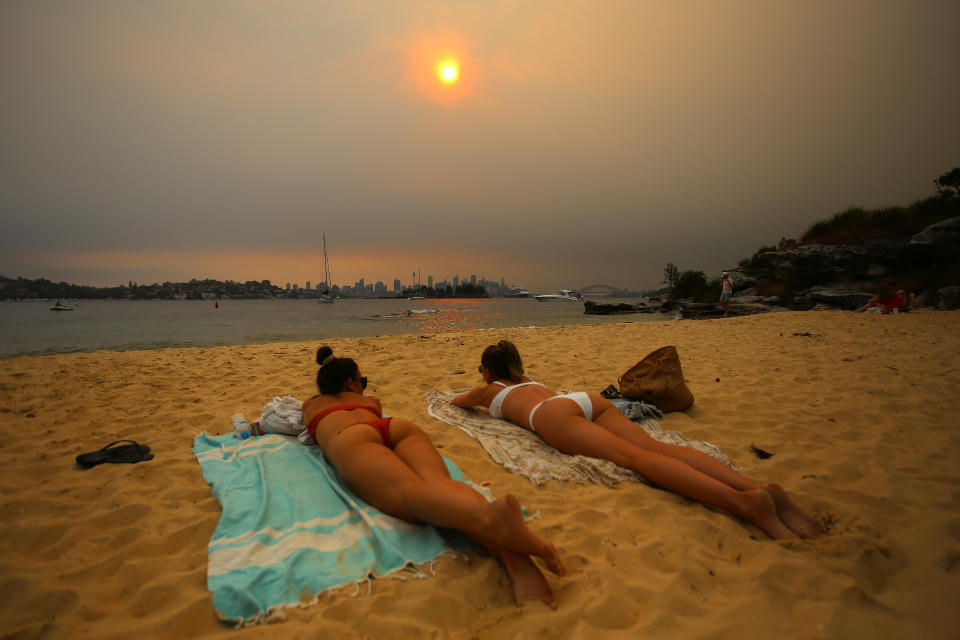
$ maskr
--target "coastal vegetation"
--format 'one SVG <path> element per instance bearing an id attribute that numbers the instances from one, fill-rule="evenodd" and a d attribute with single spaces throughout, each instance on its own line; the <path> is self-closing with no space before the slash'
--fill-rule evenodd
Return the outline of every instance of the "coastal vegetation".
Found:
<path id="1" fill-rule="evenodd" d="M 818 221 L 800 236 L 800 244 L 862 244 L 876 239 L 895 238 L 911 236 L 932 224 L 960 214 L 960 199 L 953 193 L 944 192 L 940 194 L 917 201 L 907 206 L 893 206 L 874 209 L 865 209 L 861 207 L 851 207 L 825 220 Z"/>
<path id="2" fill-rule="evenodd" d="M 913 235 L 932 224 L 960 215 L 960 167 L 956 167 L 933 181 L 937 188 L 937 195 L 918 200 L 907 206 L 893 206 L 867 210 L 861 207 L 851 207 L 827 219 L 816 222 L 800 236 L 800 244 L 860 244 L 882 238 L 901 238 Z"/>
<path id="3" fill-rule="evenodd" d="M 146 299 L 265 298 L 297 297 L 294 293 L 271 284 L 269 280 L 240 282 L 207 279 L 176 283 L 171 282 L 144 284 L 131 283 L 114 287 L 97 287 L 61 282 L 53 282 L 43 278 L 32 280 L 20 277 L 14 279 L 0 276 L 0 300 L 47 299 Z"/>

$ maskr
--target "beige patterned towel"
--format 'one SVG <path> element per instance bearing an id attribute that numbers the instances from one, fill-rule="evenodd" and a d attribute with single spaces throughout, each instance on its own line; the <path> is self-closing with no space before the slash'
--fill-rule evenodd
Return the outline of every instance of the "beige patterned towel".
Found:
<path id="1" fill-rule="evenodd" d="M 534 433 L 501 419 L 493 418 L 485 411 L 462 409 L 451 404 L 452 398 L 463 391 L 432 391 L 425 395 L 429 414 L 437 420 L 458 427 L 471 437 L 477 439 L 493 460 L 510 471 L 526 477 L 535 485 L 542 485 L 553 479 L 561 481 L 590 481 L 611 486 L 625 480 L 644 481 L 640 474 L 616 465 L 610 461 L 578 455 L 572 456 L 564 454 L 550 446 Z M 714 444 L 689 440 L 675 431 L 664 432 L 657 421 L 648 418 L 637 425 L 659 442 L 695 448 L 735 469 L 727 457 Z"/>

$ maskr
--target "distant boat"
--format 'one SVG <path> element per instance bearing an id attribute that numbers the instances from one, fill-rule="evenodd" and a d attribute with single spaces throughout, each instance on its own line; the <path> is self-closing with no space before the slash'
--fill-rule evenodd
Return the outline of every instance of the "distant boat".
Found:
<path id="1" fill-rule="evenodd" d="M 505 294 L 504 297 L 509 298 L 529 298 L 531 295 L 530 291 L 525 288 L 521 287 L 512 287 L 509 293 Z"/>
<path id="2" fill-rule="evenodd" d="M 58 300 L 54 306 L 49 309 L 55 311 L 71 311 L 74 309 L 71 307 L 63 304 Z"/>
<path id="3" fill-rule="evenodd" d="M 542 294 L 534 296 L 535 299 L 541 302 L 556 301 L 565 301 L 580 302 L 582 299 L 571 290 L 561 289 L 556 292 L 548 294 Z"/>
<path id="4" fill-rule="evenodd" d="M 417 301 L 426 299 L 422 296 L 411 296 L 406 299 L 410 301 Z"/>
<path id="5" fill-rule="evenodd" d="M 317 297 L 316 301 L 319 303 L 329 304 L 334 302 L 334 298 L 329 295 L 331 275 L 326 246 L 325 233 L 323 235 L 323 264 L 324 280 L 322 284 L 321 294 Z"/>

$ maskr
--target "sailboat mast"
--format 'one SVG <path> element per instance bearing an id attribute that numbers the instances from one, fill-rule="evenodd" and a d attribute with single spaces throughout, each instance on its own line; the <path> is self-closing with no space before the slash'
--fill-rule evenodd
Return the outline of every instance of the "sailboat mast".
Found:
<path id="1" fill-rule="evenodd" d="M 325 233 L 322 234 L 323 242 L 323 256 L 324 284 L 327 291 L 330 289 L 330 284 L 331 276 L 327 252 L 326 244 Z"/>

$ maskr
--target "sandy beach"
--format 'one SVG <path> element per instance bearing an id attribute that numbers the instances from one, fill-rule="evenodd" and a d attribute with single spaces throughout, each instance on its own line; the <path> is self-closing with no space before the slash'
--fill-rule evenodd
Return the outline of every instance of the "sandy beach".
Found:
<path id="1" fill-rule="evenodd" d="M 841 312 L 788 312 L 720 320 L 629 323 L 330 340 L 336 354 L 354 356 L 388 414 L 410 418 L 475 482 L 488 482 L 494 494 L 514 493 L 535 517 L 530 526 L 558 546 L 570 573 L 548 578 L 560 605 L 553 611 L 537 602 L 515 607 L 505 573 L 493 559 L 474 549 L 463 559 L 443 557 L 425 579 L 375 580 L 362 590 L 344 589 L 268 624 L 237 630 L 217 619 L 206 585 L 207 545 L 221 513 L 191 449 L 195 434 L 229 432 L 229 416 L 239 407 L 252 420 L 273 397 L 288 394 L 304 399 L 315 393 L 315 343 L 91 353 L 0 360 L 0 514 L 0 607 L 3 638 L 253 637 L 260 638 L 607 638 L 956 638 L 960 633 L 960 429 L 960 312 L 921 311 L 894 317 Z M 830 527 L 818 540 L 776 542 L 733 517 L 643 484 L 551 484 L 539 487 L 495 464 L 469 436 L 428 416 L 424 393 L 474 386 L 481 349 L 504 337 L 516 342 L 531 375 L 555 389 L 602 390 L 644 355 L 663 345 L 676 345 L 696 404 L 684 413 L 667 413 L 661 425 L 716 445 L 750 478 L 780 483 Z M 156 458 L 136 464 L 106 464 L 80 471 L 74 456 L 127 437 L 150 446 Z M 775 454 L 760 460 L 751 445 Z"/>

